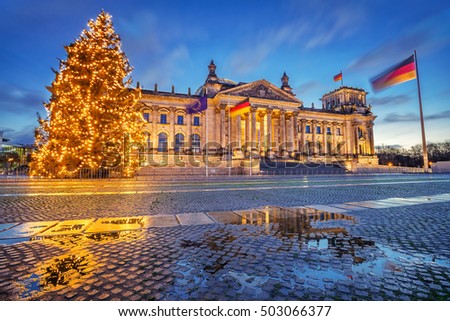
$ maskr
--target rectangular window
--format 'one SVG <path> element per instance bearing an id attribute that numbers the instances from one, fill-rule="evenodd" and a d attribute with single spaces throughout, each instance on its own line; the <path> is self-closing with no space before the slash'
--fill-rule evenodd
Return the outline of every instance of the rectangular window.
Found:
<path id="1" fill-rule="evenodd" d="M 339 137 L 341 134 L 341 128 L 337 128 L 337 133 L 336 133 Z"/>
<path id="2" fill-rule="evenodd" d="M 326 133 L 329 135 L 331 135 L 331 127 L 327 127 L 326 129 Z"/>
<path id="3" fill-rule="evenodd" d="M 144 121 L 148 123 L 150 122 L 150 114 L 146 112 L 144 112 L 143 115 Z"/>
<path id="4" fill-rule="evenodd" d="M 316 129 L 316 134 L 321 134 L 321 126 L 317 126 Z"/>
<path id="5" fill-rule="evenodd" d="M 163 124 L 167 124 L 167 115 L 165 114 L 161 114 L 160 117 L 160 123 Z"/>
<path id="6" fill-rule="evenodd" d="M 196 126 L 200 126 L 200 117 L 196 116 L 194 116 L 193 125 Z"/>
<path id="7" fill-rule="evenodd" d="M 305 133 L 311 133 L 311 126 L 310 125 L 306 125 L 305 128 Z"/>
<path id="8" fill-rule="evenodd" d="M 178 115 L 177 118 L 177 124 L 179 125 L 183 125 L 184 123 L 184 117 L 182 115 Z"/>

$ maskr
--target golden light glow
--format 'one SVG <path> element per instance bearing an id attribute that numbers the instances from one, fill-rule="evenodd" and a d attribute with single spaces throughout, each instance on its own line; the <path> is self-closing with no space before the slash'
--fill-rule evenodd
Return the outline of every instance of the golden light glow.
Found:
<path id="1" fill-rule="evenodd" d="M 79 38 L 73 43 L 65 47 L 67 54 L 67 60 L 60 60 L 60 70 L 55 72 L 55 79 L 48 89 L 52 95 L 50 101 L 46 103 L 47 119 L 38 118 L 40 126 L 36 129 L 35 144 L 38 150 L 33 156 L 31 167 L 31 174 L 52 178 L 74 176 L 83 168 L 98 169 L 105 166 L 104 148 L 106 144 L 113 144 L 120 158 L 124 173 L 131 174 L 138 165 L 138 160 L 130 151 L 133 142 L 144 142 L 144 136 L 141 131 L 142 127 L 141 115 L 136 105 L 141 93 L 139 88 L 131 89 L 132 80 L 129 76 L 132 70 L 127 58 L 121 49 L 120 37 L 115 33 L 110 15 L 102 10 L 95 21 L 89 20 L 87 29 L 83 30 Z"/>

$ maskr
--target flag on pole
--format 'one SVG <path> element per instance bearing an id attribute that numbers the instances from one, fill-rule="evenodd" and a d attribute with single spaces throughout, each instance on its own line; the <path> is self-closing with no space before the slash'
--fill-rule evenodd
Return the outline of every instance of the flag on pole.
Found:
<path id="1" fill-rule="evenodd" d="M 207 96 L 203 96 L 198 99 L 197 99 L 192 103 L 188 105 L 187 104 L 186 110 L 188 114 L 194 114 L 199 113 L 207 109 Z"/>
<path id="2" fill-rule="evenodd" d="M 250 105 L 249 98 L 246 99 L 230 109 L 230 116 L 235 116 L 240 115 L 246 112 L 250 109 Z"/>
<path id="3" fill-rule="evenodd" d="M 414 57 L 412 54 L 410 57 L 393 66 L 382 73 L 370 79 L 371 84 L 375 92 L 384 88 L 388 87 L 411 80 L 416 78 L 416 67 Z"/>
<path id="4" fill-rule="evenodd" d="M 342 79 L 342 72 L 340 72 L 340 73 L 334 76 L 333 79 L 335 82 L 343 80 Z"/>

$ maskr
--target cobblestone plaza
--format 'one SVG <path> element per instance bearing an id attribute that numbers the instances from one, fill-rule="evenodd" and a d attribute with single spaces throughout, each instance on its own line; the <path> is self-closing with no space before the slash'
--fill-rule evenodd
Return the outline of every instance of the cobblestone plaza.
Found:
<path id="1" fill-rule="evenodd" d="M 159 182 L 124 180 L 22 181 L 0 183 L 0 299 L 5 300 L 448 300 L 450 296 L 450 175 L 376 175 L 372 176 L 336 175 L 335 176 L 214 178 L 193 181 Z"/>

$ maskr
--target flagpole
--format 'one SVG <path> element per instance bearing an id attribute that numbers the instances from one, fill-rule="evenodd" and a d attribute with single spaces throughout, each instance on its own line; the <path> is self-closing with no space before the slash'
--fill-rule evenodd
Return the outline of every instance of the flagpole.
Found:
<path id="1" fill-rule="evenodd" d="M 343 78 L 342 69 L 341 72 L 341 87 L 343 87 Z"/>
<path id="2" fill-rule="evenodd" d="M 231 110 L 229 109 L 229 114 L 228 133 L 228 138 L 229 138 L 228 142 L 227 155 L 227 159 L 229 171 L 229 178 L 231 175 L 232 155 L 231 144 Z M 230 103 L 230 94 L 228 94 L 228 100 L 227 107 L 229 107 Z"/>
<path id="3" fill-rule="evenodd" d="M 205 164 L 206 176 L 208 179 L 208 121 L 207 108 L 205 111 L 205 128 L 206 126 L 205 135 L 205 146 L 206 148 L 205 153 L 206 151 Z M 205 92 L 206 98 L 207 100 L 207 88 L 205 88 Z"/>
<path id="4" fill-rule="evenodd" d="M 427 173 L 429 172 L 428 156 L 426 139 L 423 112 L 421 94 L 420 85 L 419 72 L 417 58 L 416 50 L 414 50 L 414 57 L 416 72 L 416 77 L 418 89 L 418 97 L 419 101 L 420 117 L 421 126 L 422 142 L 423 152 L 424 168 L 424 172 Z"/>

